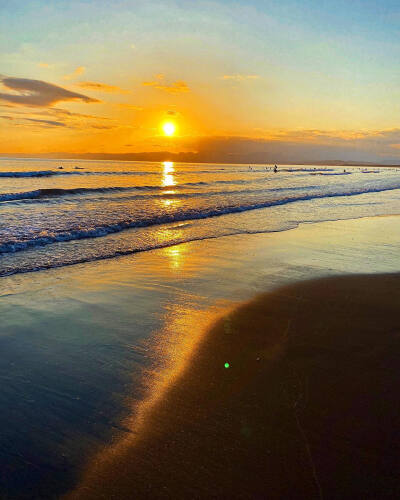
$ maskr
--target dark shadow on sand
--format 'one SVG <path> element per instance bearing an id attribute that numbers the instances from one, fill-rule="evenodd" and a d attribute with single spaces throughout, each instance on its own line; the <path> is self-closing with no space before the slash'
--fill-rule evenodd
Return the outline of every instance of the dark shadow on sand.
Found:
<path id="1" fill-rule="evenodd" d="M 398 431 L 400 427 L 399 387 L 400 331 L 400 275 L 369 275 L 321 279 L 289 286 L 261 296 L 237 309 L 217 323 L 205 336 L 189 364 L 148 414 L 136 436 L 99 457 L 89 467 L 78 487 L 68 498 L 114 499 L 137 498 L 202 498 L 335 499 L 400 498 L 399 466 L 400 462 Z"/>

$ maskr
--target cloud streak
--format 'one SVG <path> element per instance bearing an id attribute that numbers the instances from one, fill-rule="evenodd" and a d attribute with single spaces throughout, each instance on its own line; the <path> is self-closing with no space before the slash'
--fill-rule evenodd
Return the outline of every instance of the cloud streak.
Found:
<path id="1" fill-rule="evenodd" d="M 72 73 L 64 75 L 64 79 L 66 80 L 70 80 L 75 78 L 81 75 L 85 72 L 86 68 L 84 66 L 80 66 L 76 68 Z"/>
<path id="2" fill-rule="evenodd" d="M 83 130 L 87 131 L 91 129 L 113 129 L 119 126 L 117 122 L 110 118 L 94 115 L 73 112 L 62 108 L 54 107 L 45 108 L 41 107 L 30 108 L 17 106 L 6 110 L 7 115 L 0 115 L 0 118 L 10 121 L 10 126 L 28 129 L 32 127 L 53 128 L 64 127 L 68 129 Z"/>
<path id="3" fill-rule="evenodd" d="M 234 74 L 230 75 L 224 75 L 219 78 L 223 80 L 228 80 L 238 82 L 260 79 L 260 76 L 255 74 L 251 74 L 247 75 L 243 74 Z"/>
<path id="4" fill-rule="evenodd" d="M 190 92 L 190 89 L 186 82 L 182 80 L 178 80 L 168 85 L 164 80 L 164 74 L 157 74 L 154 81 L 148 81 L 142 82 L 142 86 L 149 86 L 165 92 L 172 93 L 185 93 Z"/>
<path id="5" fill-rule="evenodd" d="M 125 90 L 117 86 L 107 84 L 98 82 L 84 81 L 76 84 L 78 87 L 90 90 L 109 93 L 114 93 L 127 94 L 131 92 L 127 90 Z"/>
<path id="6" fill-rule="evenodd" d="M 15 104 L 27 106 L 42 107 L 50 106 L 61 101 L 81 101 L 89 103 L 100 102 L 99 100 L 89 97 L 85 95 L 73 92 L 53 84 L 48 83 L 40 80 L 36 80 L 21 78 L 6 77 L 2 79 L 3 86 L 17 93 L 8 93 L 0 92 L 0 100 Z"/>
<path id="7" fill-rule="evenodd" d="M 117 106 L 123 109 L 135 111 L 143 111 L 144 109 L 143 107 L 136 105 L 128 103 L 116 103 Z"/>
<path id="8" fill-rule="evenodd" d="M 37 119 L 29 118 L 24 118 L 25 121 L 28 121 L 36 123 L 41 125 L 45 125 L 55 127 L 66 127 L 66 124 L 62 122 L 58 121 L 48 120 Z"/>

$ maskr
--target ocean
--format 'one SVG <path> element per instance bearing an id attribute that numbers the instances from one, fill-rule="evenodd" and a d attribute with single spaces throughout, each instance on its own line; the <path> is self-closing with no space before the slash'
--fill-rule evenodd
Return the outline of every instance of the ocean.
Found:
<path id="1" fill-rule="evenodd" d="M 276 173 L 268 166 L 137 162 L 24 159 L 1 159 L 0 167 L 0 276 L 29 272 L 115 257 L 174 245 L 179 243 L 236 234 L 281 231 L 296 227 L 300 223 L 354 218 L 400 213 L 400 168 L 335 167 L 290 165 L 279 167 Z"/>

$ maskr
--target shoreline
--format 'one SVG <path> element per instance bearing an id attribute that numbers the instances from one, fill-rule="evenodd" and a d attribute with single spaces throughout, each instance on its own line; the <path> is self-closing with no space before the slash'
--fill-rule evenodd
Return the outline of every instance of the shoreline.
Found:
<path id="1" fill-rule="evenodd" d="M 314 278 L 350 274 L 399 272 L 398 251 L 400 243 L 397 215 L 305 224 L 292 231 L 251 235 L 239 235 L 182 244 L 160 250 L 92 263 L 2 278 L 1 313 L 3 324 L 0 340 L 2 355 L 0 368 L 3 431 L 0 452 L 2 463 L 12 463 L 0 495 L 23 498 L 36 491 L 38 497 L 47 498 L 63 494 L 73 486 L 91 457 L 131 433 L 135 407 L 159 382 L 163 391 L 168 389 L 172 378 L 177 381 L 183 366 L 191 367 L 190 357 L 199 347 L 210 323 L 257 295 Z M 26 457 L 38 466 L 33 468 L 27 466 Z M 12 452 L 3 444 L 11 440 L 13 444 Z"/>
<path id="2" fill-rule="evenodd" d="M 400 491 L 400 482 L 396 471 L 400 450 L 393 447 L 400 422 L 400 414 L 396 398 L 397 360 L 400 353 L 397 313 L 397 297 L 400 290 L 400 274 L 331 277 L 297 283 L 262 295 L 230 312 L 211 327 L 191 354 L 191 359 L 156 403 L 152 405 L 131 436 L 96 457 L 77 489 L 64 498 L 70 499 L 125 498 L 200 498 L 396 498 Z"/>
<path id="3" fill-rule="evenodd" d="M 268 231 L 250 231 L 245 233 L 237 232 L 215 236 L 195 237 L 182 242 L 162 244 L 149 248 L 137 250 L 131 250 L 124 252 L 120 252 L 116 255 L 97 258 L 59 265 L 50 265 L 22 271 L 0 274 L 0 279 L 17 276 L 56 270 L 67 269 L 76 266 L 94 264 L 126 257 L 139 256 L 151 252 L 169 249 L 192 243 L 197 243 L 236 237 L 246 237 L 258 235 L 272 235 L 278 233 L 285 233 L 291 231 L 302 229 L 303 226 L 324 224 L 329 223 L 352 222 L 366 220 L 375 220 L 373 219 L 400 217 L 400 214 L 390 214 L 385 214 L 367 215 L 358 217 L 350 218 L 331 219 L 320 221 L 304 221 L 296 223 L 293 227 L 287 227 L 280 229 L 275 229 Z M 186 222 L 190 223 L 201 219 L 188 219 Z M 171 224 L 175 224 L 175 221 L 170 223 L 160 224 L 161 226 Z M 130 228 L 129 230 L 134 230 L 138 228 Z M 258 208 L 254 210 L 263 210 Z M 4 255 L 11 255 L 9 253 Z M 111 236 L 112 234 L 106 236 Z"/>

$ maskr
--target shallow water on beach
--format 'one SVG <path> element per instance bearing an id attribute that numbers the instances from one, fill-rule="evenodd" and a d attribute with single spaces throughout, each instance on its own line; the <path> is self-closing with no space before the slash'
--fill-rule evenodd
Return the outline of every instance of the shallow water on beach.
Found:
<path id="1" fill-rule="evenodd" d="M 244 300 L 287 283 L 333 274 L 398 271 L 398 251 L 400 239 L 396 230 L 398 217 L 377 218 L 303 225 L 298 229 L 277 234 L 241 235 L 179 245 L 151 252 L 34 273 L 20 274 L 2 278 L 0 305 L 1 326 L 0 395 L 1 411 L 0 456 L 1 470 L 0 495 L 15 498 L 51 498 L 71 488 L 78 479 L 80 471 L 92 454 L 119 437 L 135 431 L 127 422 L 137 401 L 141 401 L 170 363 L 179 371 L 180 364 L 187 361 L 203 326 Z"/>
<path id="2" fill-rule="evenodd" d="M 332 220 L 399 213 L 400 169 L 386 168 L 299 166 L 280 166 L 276 174 L 268 166 L 260 166 L 135 162 L 27 160 L 13 160 L 1 159 L 0 164 L 0 276 L 38 270 L 103 259 L 172 245 L 178 243 L 233 234 L 280 231 L 294 227 L 302 222 Z"/>
<path id="3" fill-rule="evenodd" d="M 68 174 L 0 177 L 1 194 L 8 193 L 9 199 L 0 202 L 0 236 L 4 251 L 0 259 L 0 350 L 0 402 L 2 409 L 0 416 L 0 498 L 53 498 L 72 487 L 90 456 L 122 436 L 136 431 L 128 425 L 135 403 L 141 401 L 168 363 L 178 366 L 189 359 L 200 330 L 237 303 L 287 283 L 332 274 L 398 271 L 398 217 L 377 217 L 297 226 L 301 223 L 399 213 L 400 172 L 393 170 L 365 173 L 357 169 L 343 176 L 343 167 L 314 172 L 313 167 L 283 167 L 277 174 L 258 167 L 219 165 L 198 166 L 163 164 L 129 164 L 130 174 L 120 172 L 126 165 L 97 162 L 11 162 L 1 161 L 1 172 L 56 171 L 61 163 Z M 114 228 L 116 232 L 97 234 L 100 222 Z M 118 224 L 122 216 L 138 225 L 130 227 Z M 171 219 L 153 220 L 146 226 L 153 212 Z M 211 211 L 224 210 L 226 215 L 210 217 Z M 77 165 L 89 172 L 74 174 Z M 184 219 L 199 213 L 204 219 Z M 275 231 L 280 234 L 248 234 Z M 67 232 L 73 239 L 62 241 Z M 116 173 L 99 174 L 107 169 Z M 139 252 L 162 247 L 154 252 Z"/>

